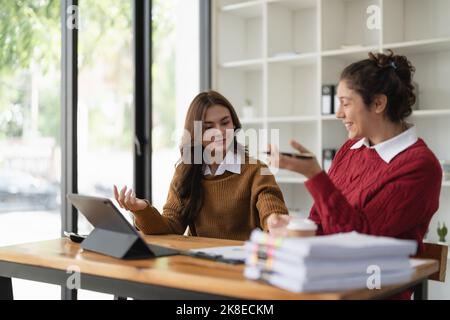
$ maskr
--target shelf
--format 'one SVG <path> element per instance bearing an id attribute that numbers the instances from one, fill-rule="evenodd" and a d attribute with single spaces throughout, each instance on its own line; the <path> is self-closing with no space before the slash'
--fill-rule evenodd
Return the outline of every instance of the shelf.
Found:
<path id="1" fill-rule="evenodd" d="M 333 149 L 338 150 L 342 145 L 348 138 L 348 132 L 342 122 L 343 121 L 329 121 L 322 123 L 322 133 L 321 150 L 328 149 Z"/>
<path id="2" fill-rule="evenodd" d="M 277 183 L 284 184 L 305 184 L 303 183 L 307 180 L 306 178 L 298 177 L 277 176 L 276 176 L 275 177 Z"/>
<path id="3" fill-rule="evenodd" d="M 276 5 L 284 6 L 292 10 L 298 10 L 305 9 L 314 8 L 318 5 L 316 0 L 267 0 L 267 3 L 272 4 L 278 4 Z"/>
<path id="4" fill-rule="evenodd" d="M 388 49 L 392 49 L 396 54 L 398 52 L 405 55 L 419 54 L 426 53 L 435 52 L 450 51 L 450 38 L 438 38 L 434 39 L 422 40 L 414 41 L 402 42 L 386 44 L 383 44 L 383 48 L 384 50 Z"/>
<path id="5" fill-rule="evenodd" d="M 450 2 L 447 0 L 429 0 L 425 1 L 415 0 L 388 0 L 383 2 L 383 38 L 386 43 L 390 43 L 408 41 L 446 37 L 450 37 L 450 30 L 448 22 L 450 18 Z"/>
<path id="6" fill-rule="evenodd" d="M 221 64 L 221 68 L 227 69 L 231 69 L 252 70 L 262 70 L 263 64 L 263 60 L 261 59 L 250 59 L 252 60 L 247 60 L 235 61 L 223 63 Z"/>
<path id="7" fill-rule="evenodd" d="M 318 53 L 308 53 L 306 54 L 301 54 L 283 55 L 271 57 L 267 59 L 267 62 L 271 64 L 284 64 L 293 66 L 297 66 L 312 65 L 317 63 Z M 257 70 L 262 70 L 264 59 L 250 59 L 248 60 L 232 61 L 223 63 L 219 66 L 222 68 L 227 69 Z"/>
<path id="8" fill-rule="evenodd" d="M 262 118 L 257 118 L 251 119 L 245 118 L 241 118 L 240 121 L 242 125 L 246 125 L 259 124 L 261 125 L 264 124 L 264 119 Z"/>
<path id="9" fill-rule="evenodd" d="M 307 179 L 306 177 L 298 173 L 289 171 L 284 169 L 279 169 L 279 171 L 275 174 L 275 178 L 278 183 L 291 184 L 303 184 Z"/>
<path id="10" fill-rule="evenodd" d="M 290 143 L 291 140 L 296 140 L 307 149 L 316 154 L 321 154 L 320 148 L 318 131 L 319 127 L 317 121 L 307 121 L 302 123 L 294 122 L 283 122 L 269 123 L 267 128 L 270 135 L 270 139 L 273 141 L 268 141 L 268 143 L 277 145 L 280 152 L 295 152 Z M 284 172 L 284 176 L 292 177 L 294 175 L 289 172 Z M 283 176 L 281 172 L 279 175 Z"/>
<path id="11" fill-rule="evenodd" d="M 380 0 L 321 0 L 320 16 L 321 28 L 320 32 L 322 48 L 325 51 L 329 51 L 333 54 L 341 54 L 350 53 L 356 50 L 368 51 L 372 48 L 378 49 L 381 33 L 380 29 L 369 29 L 367 26 L 368 17 L 367 10 L 368 7 L 374 5 L 380 7 Z M 343 46 L 349 47 L 344 50 Z"/>
<path id="12" fill-rule="evenodd" d="M 247 18 L 251 18 L 258 17 L 262 15 L 262 2 L 260 1 L 248 1 L 246 2 L 232 4 L 221 7 L 221 11 L 224 13 L 235 15 L 241 17 Z"/>
<path id="13" fill-rule="evenodd" d="M 268 110 L 267 114 L 271 122 L 292 122 L 318 120 L 317 104 L 318 102 L 318 92 L 317 88 L 318 80 L 318 64 L 309 64 L 292 66 L 284 63 L 272 63 L 268 65 L 268 93 L 267 97 L 268 105 Z"/>
<path id="14" fill-rule="evenodd" d="M 317 52 L 318 48 L 318 43 L 317 30 L 318 26 L 317 19 L 318 18 L 316 4 L 310 0 L 306 0 L 290 1 L 269 1 L 267 8 L 267 51 L 269 57 L 277 57 L 278 54 L 304 54 Z"/>
<path id="15" fill-rule="evenodd" d="M 331 121 L 333 120 L 340 121 L 340 119 L 337 119 L 335 114 L 332 114 L 328 115 L 321 115 L 321 119 L 325 121 Z"/>
<path id="16" fill-rule="evenodd" d="M 231 63 L 230 67 L 234 67 L 233 63 L 237 63 L 237 67 L 243 66 L 255 64 L 255 60 L 263 58 L 263 30 L 262 1 L 249 1 L 233 4 L 225 5 L 218 10 L 217 23 L 215 29 L 217 33 L 216 37 L 222 40 L 217 43 L 217 62 L 226 66 Z"/>
<path id="17" fill-rule="evenodd" d="M 232 104 L 240 117 L 249 119 L 262 118 L 264 114 L 263 109 L 263 74 L 261 70 L 257 70 L 237 68 L 219 68 L 220 71 L 215 79 L 217 87 L 215 89 L 226 97 Z M 246 113 L 244 108 L 247 104 L 247 100 L 251 100 L 253 107 L 252 117 L 250 117 L 250 114 Z"/>
<path id="18" fill-rule="evenodd" d="M 293 54 L 289 54 L 283 55 L 281 54 L 277 56 L 277 55 L 268 58 L 268 62 L 273 64 L 277 63 L 281 63 L 294 66 L 311 65 L 317 62 L 317 58 L 319 57 L 319 53 L 311 53 L 299 54 L 291 53 Z"/>
<path id="19" fill-rule="evenodd" d="M 443 109 L 441 110 L 437 109 L 427 110 L 423 109 L 421 110 L 414 110 L 411 116 L 411 117 L 416 118 L 426 117 L 441 116 L 450 116 L 450 109 Z M 341 119 L 337 119 L 335 114 L 330 114 L 332 115 L 322 115 L 321 118 L 322 120 L 326 121 L 339 120 Z"/>
<path id="20" fill-rule="evenodd" d="M 321 85 L 338 85 L 342 71 L 350 64 L 368 58 L 368 52 L 379 53 L 391 49 L 397 54 L 406 55 L 416 69 L 414 80 L 417 86 L 419 110 L 413 111 L 410 120 L 416 125 L 418 134 L 439 159 L 450 159 L 450 140 L 448 136 L 450 116 L 450 94 L 448 77 L 450 68 L 450 0 L 250 0 L 213 0 L 215 11 L 212 31 L 214 50 L 213 88 L 224 94 L 232 102 L 241 118 L 244 130 L 253 129 L 257 131 L 258 142 L 251 154 L 265 162 L 268 157 L 261 153 L 266 149 L 268 143 L 276 144 L 281 151 L 295 151 L 289 143 L 292 138 L 316 154 L 321 165 L 324 149 L 339 149 L 348 138 L 349 134 L 342 122 L 335 114 L 321 115 Z M 304 184 L 307 179 L 301 175 L 284 170 L 279 170 L 274 174 L 288 208 L 297 208 L 306 213 L 314 201 Z M 371 31 L 367 26 L 368 17 L 367 8 L 372 4 L 382 9 L 381 29 Z M 446 196 L 450 189 L 450 181 L 443 181 L 439 213 L 450 212 L 450 199 Z M 253 115 L 245 107 L 249 98 L 255 108 Z M 244 141 L 250 141 L 255 132 L 249 132 Z"/>
<path id="21" fill-rule="evenodd" d="M 359 60 L 363 59 L 368 58 L 368 52 L 378 52 L 379 50 L 379 46 L 354 46 L 356 47 L 342 49 L 330 50 L 324 51 L 321 53 L 322 57 L 339 57 L 344 58 L 350 60 Z"/>
<path id="22" fill-rule="evenodd" d="M 450 109 L 446 109 L 438 110 L 440 109 L 429 110 L 425 110 L 421 109 L 423 110 L 414 110 L 412 115 L 411 116 L 416 118 L 423 117 L 442 116 L 450 115 Z"/>
<path id="23" fill-rule="evenodd" d="M 304 122 L 308 122 L 317 121 L 318 119 L 318 117 L 314 116 L 282 116 L 280 117 L 269 117 L 268 120 L 269 123 L 289 123 Z"/>

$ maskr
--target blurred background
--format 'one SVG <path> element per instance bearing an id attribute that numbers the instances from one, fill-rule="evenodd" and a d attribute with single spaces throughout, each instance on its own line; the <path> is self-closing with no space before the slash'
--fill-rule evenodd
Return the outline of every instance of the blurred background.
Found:
<path id="1" fill-rule="evenodd" d="M 7 0 L 1 2 L 0 15 L 0 246 L 26 242 L 58 238 L 61 231 L 61 5 L 59 0 Z M 78 185 L 79 193 L 112 197 L 112 184 L 133 186 L 133 76 L 133 39 L 132 0 L 80 0 L 78 7 L 79 18 L 78 81 Z M 153 59 L 152 76 L 158 80 L 153 82 L 153 181 L 158 181 L 158 188 L 154 188 L 153 204 L 162 209 L 178 155 L 177 147 L 176 126 L 184 115 L 188 102 L 198 91 L 198 77 L 193 68 L 198 68 L 198 1 L 153 0 L 152 16 L 153 38 Z M 13 279 L 15 299 L 60 299 L 60 287 Z M 111 299 L 106 295 L 83 291 L 78 294 L 80 299 Z M 79 214 L 78 228 L 80 233 L 88 233 L 93 227 Z M 192 65 L 180 74 L 176 69 L 185 64 Z M 191 52 L 180 57 L 180 49 Z M 177 78 L 186 84 L 177 87 Z M 181 13 L 193 13 L 180 19 Z"/>
<path id="2" fill-rule="evenodd" d="M 279 136 L 280 148 L 289 151 L 288 139 L 295 138 L 315 153 L 325 169 L 329 167 L 337 150 L 347 139 L 346 130 L 336 118 L 332 92 L 338 83 L 340 71 L 349 63 L 366 58 L 369 51 L 378 52 L 390 49 L 409 58 L 417 70 L 414 77 L 418 101 L 410 121 L 416 124 L 418 132 L 441 162 L 444 172 L 439 209 L 430 223 L 427 241 L 438 242 L 437 227 L 445 223 L 450 227 L 450 142 L 448 138 L 450 123 L 450 88 L 447 81 L 450 69 L 450 0 L 141 0 L 79 0 L 75 12 L 78 24 L 77 159 L 77 181 L 79 193 L 112 198 L 112 185 L 131 187 L 148 174 L 145 186 L 152 185 L 148 196 L 158 209 L 162 209 L 179 155 L 178 148 L 186 112 L 193 97 L 206 85 L 224 94 L 235 107 L 245 129 L 258 130 L 258 146 L 249 147 L 258 157 L 269 140 L 269 130 L 274 129 Z M 62 144 L 63 72 L 67 65 L 62 65 L 63 32 L 66 26 L 63 8 L 71 0 L 1 0 L 0 11 L 0 246 L 58 238 L 61 234 L 63 216 L 68 217 L 67 209 L 61 201 L 63 185 Z M 134 65 L 134 7 L 136 3 L 151 3 L 152 55 L 151 67 Z M 290 213 L 306 218 L 313 203 L 303 176 L 280 170 L 276 176 Z M 135 109 L 151 112 L 151 144 L 151 172 L 134 174 L 135 144 Z M 14 293 L 16 299 L 61 299 L 60 287 L 13 279 Z M 135 105 L 135 71 L 151 73 L 150 105 Z M 433 299 L 450 299 L 450 282 L 441 283 L 429 282 L 429 297 Z M 93 227 L 78 213 L 78 233 L 87 234 Z M 79 299 L 112 299 L 109 295 L 80 291 Z M 201 24 L 205 15 L 210 21 L 210 25 Z M 209 11 L 203 12 L 206 3 Z"/>

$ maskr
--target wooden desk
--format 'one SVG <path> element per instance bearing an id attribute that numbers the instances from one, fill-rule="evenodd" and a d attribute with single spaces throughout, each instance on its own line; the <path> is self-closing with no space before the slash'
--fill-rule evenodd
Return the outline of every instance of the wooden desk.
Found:
<path id="1" fill-rule="evenodd" d="M 185 256 L 175 256 L 152 259 L 127 261 L 113 258 L 80 249 L 80 246 L 65 238 L 54 240 L 17 245 L 0 248 L 0 299 L 13 299 L 12 292 L 11 278 L 18 278 L 49 283 L 64 286 L 71 274 L 66 271 L 74 265 L 81 270 L 81 289 L 84 289 L 141 299 L 282 299 L 382 299 L 417 285 L 439 269 L 436 260 L 421 260 L 409 282 L 401 285 L 383 287 L 380 291 L 367 289 L 325 293 L 293 293 L 259 282 L 245 279 L 243 275 L 243 265 L 231 265 Z M 210 247 L 225 245 L 238 245 L 243 242 L 204 238 L 166 235 L 164 236 L 146 236 L 146 241 L 179 249 Z"/>

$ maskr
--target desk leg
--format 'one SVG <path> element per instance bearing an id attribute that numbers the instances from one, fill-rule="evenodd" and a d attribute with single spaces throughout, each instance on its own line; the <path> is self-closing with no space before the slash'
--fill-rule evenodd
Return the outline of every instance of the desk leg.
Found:
<path id="1" fill-rule="evenodd" d="M 13 296 L 12 279 L 10 278 L 0 277 L 0 300 L 13 300 Z"/>
<path id="2" fill-rule="evenodd" d="M 72 290 L 73 289 L 69 289 L 65 288 L 67 287 L 61 286 L 61 300 L 77 300 L 78 294 L 77 296 L 77 291 L 76 289 Z"/>
<path id="3" fill-rule="evenodd" d="M 426 279 L 419 284 L 415 287 L 414 288 L 414 300 L 428 300 L 428 280 Z"/>

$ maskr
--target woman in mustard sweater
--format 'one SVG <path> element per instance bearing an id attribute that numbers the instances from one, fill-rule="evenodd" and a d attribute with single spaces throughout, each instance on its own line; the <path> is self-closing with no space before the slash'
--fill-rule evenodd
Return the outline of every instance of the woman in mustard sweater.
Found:
<path id="1" fill-rule="evenodd" d="M 245 148 L 236 141 L 236 132 L 241 128 L 241 124 L 233 107 L 227 99 L 215 91 L 202 92 L 194 98 L 188 110 L 185 122 L 185 133 L 180 147 L 181 157 L 172 180 L 162 215 L 147 200 L 137 198 L 132 190 L 127 190 L 126 186 L 119 191 L 114 185 L 114 196 L 121 206 L 134 214 L 136 227 L 146 234 L 184 234 L 188 226 L 190 235 L 197 236 L 241 240 L 247 240 L 252 230 L 258 227 L 268 232 L 274 221 L 278 221 L 277 216 L 288 214 L 282 194 L 273 176 L 269 173 L 265 164 L 249 157 Z M 196 137 L 200 132 L 202 137 Z"/>

